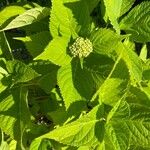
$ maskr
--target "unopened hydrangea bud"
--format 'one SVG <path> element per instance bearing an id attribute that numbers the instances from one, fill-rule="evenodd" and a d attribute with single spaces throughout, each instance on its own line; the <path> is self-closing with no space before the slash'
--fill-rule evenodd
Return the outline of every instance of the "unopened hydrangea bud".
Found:
<path id="1" fill-rule="evenodd" d="M 78 56 L 79 58 L 86 57 L 90 54 L 93 50 L 92 44 L 90 40 L 86 38 L 87 39 L 81 38 L 83 37 L 78 37 L 73 44 L 74 45 L 72 45 L 69 47 L 71 52 L 74 57 Z"/>

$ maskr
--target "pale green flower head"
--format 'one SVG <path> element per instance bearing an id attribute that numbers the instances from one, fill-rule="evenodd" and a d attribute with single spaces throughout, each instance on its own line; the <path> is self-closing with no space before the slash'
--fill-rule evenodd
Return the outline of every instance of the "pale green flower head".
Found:
<path id="1" fill-rule="evenodd" d="M 78 56 L 80 58 L 86 57 L 93 51 L 93 47 L 91 41 L 88 39 L 87 38 L 85 39 L 82 37 L 78 37 L 75 41 L 69 48 L 73 56 L 74 57 Z"/>

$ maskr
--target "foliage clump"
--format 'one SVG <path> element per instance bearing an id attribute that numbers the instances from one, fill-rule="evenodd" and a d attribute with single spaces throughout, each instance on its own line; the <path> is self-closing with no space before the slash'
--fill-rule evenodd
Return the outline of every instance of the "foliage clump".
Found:
<path id="1" fill-rule="evenodd" d="M 0 150 L 104 150 L 150 150 L 150 48 L 150 2 L 145 0 L 138 1 L 136 0 L 53 0 L 49 1 L 43 0 L 2 0 L 0 3 L 0 103 Z"/>

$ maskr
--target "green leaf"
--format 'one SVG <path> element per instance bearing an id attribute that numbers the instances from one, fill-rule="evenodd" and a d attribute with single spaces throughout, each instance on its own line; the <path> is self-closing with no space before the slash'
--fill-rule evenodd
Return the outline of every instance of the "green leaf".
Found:
<path id="1" fill-rule="evenodd" d="M 22 141 L 23 135 L 27 126 L 29 125 L 30 121 L 30 114 L 28 109 L 27 98 L 27 89 L 25 88 L 20 87 L 12 90 L 12 94 L 8 95 L 9 93 L 8 91 L 3 100 L 1 96 L 0 99 L 0 122 L 1 122 L 0 126 L 4 132 L 17 141 L 17 145 L 18 149 L 23 149 Z"/>
<path id="2" fill-rule="evenodd" d="M 34 58 L 40 54 L 40 53 L 44 51 L 45 47 L 47 46 L 51 39 L 49 32 L 50 31 L 42 31 L 44 32 L 40 32 L 36 34 L 35 34 L 25 37 L 14 38 L 20 40 L 24 42 L 26 47 L 30 53 L 33 57 Z"/>
<path id="3" fill-rule="evenodd" d="M 98 4 L 100 1 L 101 0 L 91 0 L 93 1 L 89 0 L 85 0 L 87 4 L 90 14 Z"/>
<path id="4" fill-rule="evenodd" d="M 84 146 L 82 145 L 88 146 L 92 148 L 92 147 L 94 148 L 99 142 L 97 141 L 101 141 L 103 140 L 104 124 L 102 116 L 103 114 L 103 107 L 96 106 L 91 112 L 79 119 L 71 123 L 65 125 L 61 127 L 59 127 L 52 131 L 36 139 L 35 140 L 31 145 L 31 149 L 33 144 L 34 145 L 36 144 L 34 143 L 40 142 L 41 139 L 46 138 L 53 139 L 61 143 L 66 144 L 72 146 Z"/>
<path id="5" fill-rule="evenodd" d="M 81 69 L 80 63 L 78 59 L 74 59 L 68 66 L 65 66 L 61 68 L 60 69 L 58 72 L 58 79 L 57 77 L 59 87 L 66 106 L 68 109 L 71 104 L 75 105 L 75 103 L 77 103 L 82 100 L 82 101 L 86 99 L 86 100 L 90 100 L 93 94 L 94 87 L 94 83 L 90 72 L 84 69 Z M 79 105 L 76 109 L 80 108 Z"/>
<path id="6" fill-rule="evenodd" d="M 64 102 L 67 109 L 69 108 L 69 107 L 72 103 L 77 101 L 81 101 L 82 99 L 81 95 L 80 95 L 74 85 L 73 79 L 72 68 L 71 64 L 68 65 L 63 67 L 61 67 L 58 71 L 57 79 L 60 90 L 63 98 L 64 98 Z"/>
<path id="7" fill-rule="evenodd" d="M 131 86 L 129 90 L 129 92 L 126 98 L 126 101 L 129 103 L 136 103 L 140 104 L 144 106 L 150 106 L 150 103 L 149 98 L 146 92 L 146 90 L 145 92 L 143 88 L 143 90 L 140 88 Z"/>
<path id="8" fill-rule="evenodd" d="M 0 20 L 0 26 L 3 26 L 1 25 L 5 26 L 3 25 L 6 21 L 10 21 L 7 19 L 12 19 L 13 17 L 17 17 L 16 16 L 25 12 L 25 8 L 24 8 L 20 6 L 8 6 L 6 7 L 0 11 L 0 17 L 1 15 Z"/>
<path id="9" fill-rule="evenodd" d="M 5 76 L 3 76 L 0 72 L 0 93 L 6 89 L 7 87 L 8 86 L 3 83 L 3 82 L 5 78 Z"/>
<path id="10" fill-rule="evenodd" d="M 101 28 L 97 30 L 92 33 L 90 39 L 93 45 L 93 48 L 96 53 L 103 54 L 110 56 L 111 56 L 111 54 L 117 46 L 119 42 L 120 40 L 121 42 L 121 36 L 120 36 L 116 34 L 112 31 L 108 29 L 102 28 Z"/>
<path id="11" fill-rule="evenodd" d="M 109 78 L 111 79 L 106 79 L 105 81 L 100 88 L 99 99 L 101 104 L 101 102 L 102 102 L 108 105 L 112 105 L 112 106 L 116 104 L 116 102 L 118 102 L 121 98 L 122 100 L 125 93 L 126 93 L 127 83 L 126 81 L 118 78 Z"/>
<path id="12" fill-rule="evenodd" d="M 37 83 L 46 93 L 50 93 L 52 89 L 56 86 L 57 82 L 57 78 L 56 80 L 57 74 L 57 70 L 52 71 L 51 73 L 47 73 L 47 74 L 42 76 L 37 82 Z"/>
<path id="13" fill-rule="evenodd" d="M 114 61 L 110 58 L 105 55 L 98 55 L 95 53 L 90 54 L 87 58 L 84 59 L 84 68 L 88 70 L 91 74 L 93 78 L 96 90 L 98 88 L 99 88 L 104 81 L 107 77 L 111 71 L 113 67 L 114 63 Z"/>
<path id="14" fill-rule="evenodd" d="M 129 10 L 132 6 L 135 1 L 136 0 L 129 0 L 131 1 L 125 0 L 104 0 L 104 2 L 106 9 L 106 14 L 108 15 L 109 19 L 111 22 L 111 23 L 116 31 L 118 32 L 116 33 L 120 33 L 120 30 L 118 20 L 120 16 L 121 16 Z"/>
<path id="15" fill-rule="evenodd" d="M 29 68 L 30 67 L 34 70 L 39 74 L 44 75 L 48 73 L 55 71 L 53 70 L 58 70 L 60 67 L 56 65 L 55 65 L 49 61 L 45 60 L 36 60 L 38 61 L 34 61 L 29 64 Z"/>
<path id="16" fill-rule="evenodd" d="M 10 150 L 16 150 L 16 146 L 17 142 L 15 140 L 11 140 L 11 142 L 9 144 Z"/>
<path id="17" fill-rule="evenodd" d="M 92 21 L 90 14 L 92 10 L 89 9 L 95 9 L 91 7 L 94 7 L 94 3 L 96 6 L 96 2 L 95 0 L 91 2 L 90 0 L 90 2 L 86 0 L 82 0 L 78 1 L 78 0 L 76 2 L 72 2 L 72 0 L 65 0 L 64 3 L 64 4 L 67 9 L 68 15 L 69 13 L 71 17 L 72 15 L 72 22 L 73 22 L 72 24 L 73 28 L 77 34 L 72 34 L 72 37 L 75 38 L 78 36 L 77 33 L 78 34 L 81 36 L 85 37 L 89 35 L 90 34 L 91 24 L 91 19 Z"/>
<path id="18" fill-rule="evenodd" d="M 28 10 L 22 14 L 17 17 L 8 24 L 2 31 L 7 30 L 8 30 L 21 27 L 28 25 L 29 25 L 42 19 L 46 17 L 50 14 L 50 12 L 49 8 L 41 7 L 39 8 L 33 8 L 29 10 Z"/>
<path id="19" fill-rule="evenodd" d="M 107 123 L 105 129 L 106 131 L 105 142 L 111 144 L 111 148 L 112 146 L 114 150 L 127 150 L 129 146 L 130 134 L 127 126 L 124 120 L 129 117 L 130 111 L 129 107 L 126 102 L 122 102 L 121 99 L 113 108 L 109 113 L 107 119 Z M 107 139 L 108 137 L 108 141 Z"/>
<path id="20" fill-rule="evenodd" d="M 17 84 L 15 83 L 23 82 L 27 82 L 39 76 L 39 74 L 37 73 L 31 68 L 23 63 L 19 61 L 8 61 L 6 65 L 8 71 L 12 78 L 13 82 L 13 83 Z"/>
<path id="21" fill-rule="evenodd" d="M 121 30 L 125 30 L 126 32 L 131 34 L 131 38 L 137 42 L 149 42 L 150 40 L 150 30 L 149 26 L 150 20 L 149 16 L 150 10 L 150 2 L 148 1 L 144 1 L 146 2 L 143 2 L 135 7 L 130 11 L 128 15 L 123 18 L 120 23 L 120 28 Z"/>
<path id="22" fill-rule="evenodd" d="M 44 52 L 39 55 L 36 59 L 48 60 L 57 65 L 62 66 L 67 64 L 71 61 L 71 57 L 67 54 L 68 41 L 69 43 L 68 39 L 67 39 L 63 37 L 57 37 L 55 38 L 49 43 Z"/>
<path id="23" fill-rule="evenodd" d="M 7 142 L 3 141 L 1 145 L 0 144 L 0 149 L 3 150 L 9 150 L 9 144 L 8 146 Z"/>
<path id="24" fill-rule="evenodd" d="M 138 146 L 145 147 L 149 147 L 150 143 L 150 109 L 149 107 L 138 104 L 133 104 L 135 103 L 131 104 L 130 105 L 130 119 L 132 120 L 127 121 L 127 124 L 131 134 L 131 145 L 134 144 Z"/>
<path id="25" fill-rule="evenodd" d="M 123 59 L 126 64 L 127 67 L 129 71 L 130 77 L 134 84 L 134 81 L 140 81 L 142 77 L 142 65 L 140 60 L 136 54 L 130 47 L 130 43 L 126 42 L 124 44 L 120 41 L 124 38 L 116 34 L 112 31 L 107 29 L 99 29 L 99 30 L 94 32 L 91 37 L 92 45 L 93 43 L 93 48 L 95 52 L 100 54 L 104 54 L 110 57 L 114 57 L 114 52 L 116 52 L 118 56 L 118 60 L 116 60 L 116 63 L 114 67 L 116 67 L 118 63 L 119 63 L 121 58 Z M 112 70 L 113 71 L 115 68 Z"/>
<path id="26" fill-rule="evenodd" d="M 69 14 L 68 11 L 66 7 L 64 6 L 63 1 L 64 0 L 52 0 L 52 6 L 50 18 L 50 31 L 53 38 L 54 36 L 54 38 L 60 35 L 65 37 L 70 38 L 71 35 L 76 35 L 76 33 L 74 29 L 75 29 L 74 26 L 76 26 L 76 22 L 73 22 L 76 20 L 73 20 L 73 16 L 70 12 Z"/>
<path id="27" fill-rule="evenodd" d="M 42 142 L 40 144 L 39 148 L 37 149 L 41 150 L 45 150 L 49 149 L 52 150 L 53 148 L 51 143 L 50 140 L 46 139 L 42 140 Z"/>
<path id="28" fill-rule="evenodd" d="M 126 64 L 123 60 L 122 58 L 121 61 L 120 59 L 112 73 L 111 78 L 117 78 L 125 80 L 129 80 L 130 78 L 128 69 Z"/>
<path id="29" fill-rule="evenodd" d="M 106 14 L 108 15 L 109 19 L 111 22 L 111 23 L 116 31 L 119 33 L 120 31 L 118 21 L 118 19 L 120 15 L 121 10 L 122 0 L 104 0 L 104 2 L 106 9 Z"/>
<path id="30" fill-rule="evenodd" d="M 131 1 L 126 0 L 122 0 L 121 11 L 120 12 L 120 16 L 121 16 L 127 12 L 128 10 L 129 12 L 129 10 L 132 6 L 136 0 L 129 0 Z"/>
<path id="31" fill-rule="evenodd" d="M 128 45 L 120 43 L 116 49 L 116 52 L 118 55 L 119 56 L 123 59 L 127 66 L 129 71 L 130 77 L 131 80 L 134 85 L 135 83 L 136 82 L 140 82 L 142 78 L 142 64 L 139 58 L 135 52 L 128 47 Z"/>
<path id="32" fill-rule="evenodd" d="M 91 25 L 91 18 L 90 14 L 94 8 L 98 4 L 99 0 L 90 1 L 84 0 L 77 0 L 71 1 L 73 0 L 53 0 L 52 3 L 52 7 L 50 23 L 50 30 L 53 37 L 57 37 L 57 36 L 61 35 L 65 37 L 69 37 L 71 36 L 74 38 L 78 37 L 78 34 L 85 36 L 89 34 Z"/>
<path id="33" fill-rule="evenodd" d="M 150 141 L 149 137 L 150 133 L 150 111 L 149 107 L 134 103 L 131 103 L 129 104 L 124 101 L 119 101 L 113 108 L 109 113 L 107 117 L 106 132 L 105 140 L 107 144 L 108 140 L 110 145 L 110 143 L 111 143 L 114 150 L 124 150 L 128 149 L 130 145 L 135 145 L 143 147 L 148 147 Z"/>

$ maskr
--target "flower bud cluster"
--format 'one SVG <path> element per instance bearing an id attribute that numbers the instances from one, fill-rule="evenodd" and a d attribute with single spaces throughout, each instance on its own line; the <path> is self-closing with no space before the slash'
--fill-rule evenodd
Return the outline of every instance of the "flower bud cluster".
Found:
<path id="1" fill-rule="evenodd" d="M 71 52 L 73 56 L 74 57 L 78 56 L 79 58 L 86 57 L 90 54 L 93 50 L 92 44 L 90 40 L 86 38 L 87 39 L 81 38 L 83 37 L 78 37 L 75 41 L 72 46 L 69 47 Z"/>

